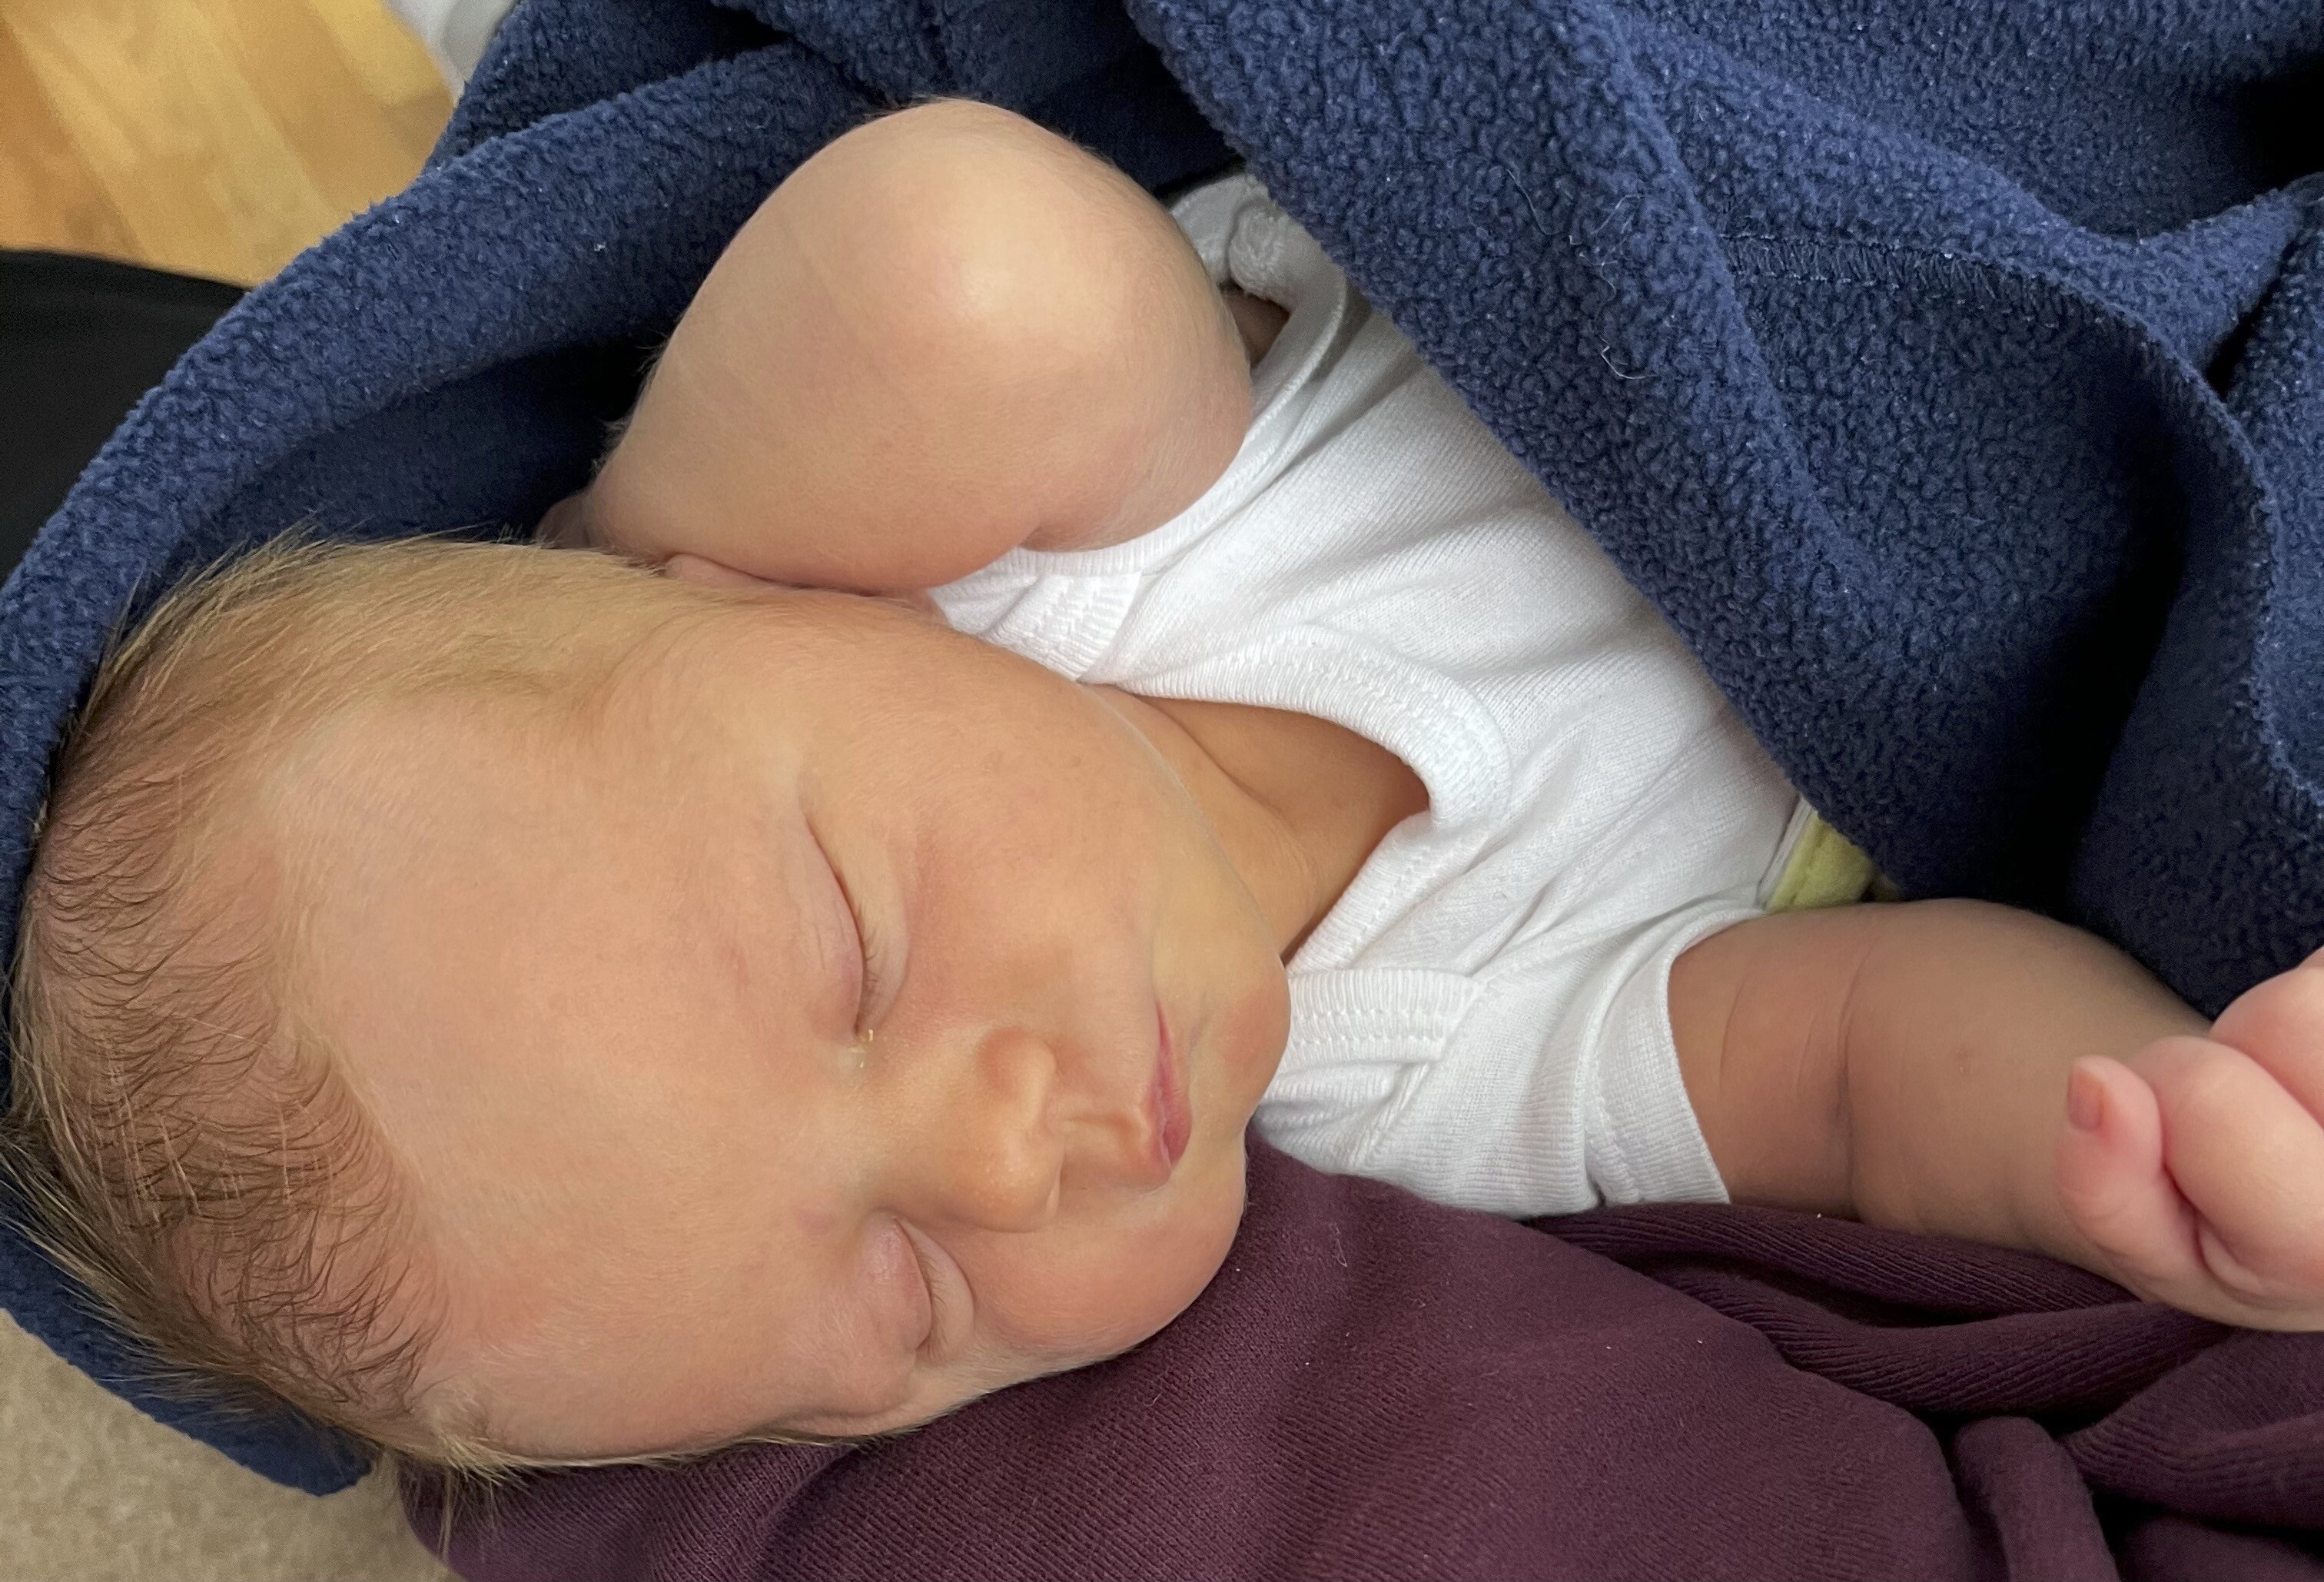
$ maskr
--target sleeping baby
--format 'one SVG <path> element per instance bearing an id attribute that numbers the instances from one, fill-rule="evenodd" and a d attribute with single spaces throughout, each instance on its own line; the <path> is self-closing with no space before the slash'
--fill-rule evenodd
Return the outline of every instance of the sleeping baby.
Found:
<path id="1" fill-rule="evenodd" d="M 551 513 L 538 544 L 279 542 L 190 581 L 117 647 L 61 754 L 24 907 L 7 1156 L 50 1249 L 191 1386 L 283 1399 L 411 1458 L 478 1470 L 904 1430 L 1001 1387 L 1112 1356 L 1168 1325 L 1221 1267 L 1242 1210 L 1246 1127 L 1307 1162 L 1512 1217 L 1652 1200 L 1752 1201 L 2048 1252 L 2199 1314 L 2266 1328 L 2324 1328 L 2324 960 L 2258 985 L 2209 1024 L 2109 946 L 2044 918 L 1960 900 L 1775 911 L 1811 850 L 1833 844 L 1667 625 L 1251 177 L 1229 176 L 1165 208 L 1093 156 L 1004 111 L 939 101 L 861 126 L 801 165 L 736 236 L 686 314 L 591 486 Z"/>

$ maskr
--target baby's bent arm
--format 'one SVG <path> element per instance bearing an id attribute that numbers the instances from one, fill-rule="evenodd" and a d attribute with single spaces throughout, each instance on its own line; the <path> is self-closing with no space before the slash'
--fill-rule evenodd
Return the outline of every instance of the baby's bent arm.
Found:
<path id="1" fill-rule="evenodd" d="M 1670 1017 L 1690 1097 L 1729 1192 L 1736 1200 L 1848 1215 L 1878 1225 L 2038 1250 L 2123 1278 L 2069 1217 L 2056 1182 L 2070 1068 L 2082 1055 L 2126 1059 L 2162 1038 L 2204 1034 L 2209 1024 L 2122 954 L 2093 937 L 2034 914 L 1964 900 L 1858 906 L 1759 917 L 1708 938 L 1683 954 L 1670 976 Z"/>
<path id="2" fill-rule="evenodd" d="M 681 321 L 621 441 L 588 494 L 589 539 L 657 562 L 685 552 L 761 578 L 873 591 L 933 587 L 967 574 L 1019 543 L 1047 549 L 1094 547 L 1135 537 L 1190 505 L 1231 460 L 1249 421 L 1250 384 L 1235 322 L 1170 215 L 1120 171 L 1017 116 L 986 106 L 946 100 L 897 113 L 848 133 L 798 167 L 737 236 Z"/>

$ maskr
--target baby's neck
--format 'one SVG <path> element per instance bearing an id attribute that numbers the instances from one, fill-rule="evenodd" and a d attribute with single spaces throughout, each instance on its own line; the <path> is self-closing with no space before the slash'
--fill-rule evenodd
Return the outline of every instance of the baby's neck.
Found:
<path id="1" fill-rule="evenodd" d="M 1388 750 L 1337 724 L 1293 712 L 1240 704 L 1141 698 L 1111 687 L 1091 688 L 1148 739 L 1187 787 L 1262 911 L 1286 960 L 1338 900 L 1388 830 L 1429 805 L 1425 786 L 1409 768 Z"/>

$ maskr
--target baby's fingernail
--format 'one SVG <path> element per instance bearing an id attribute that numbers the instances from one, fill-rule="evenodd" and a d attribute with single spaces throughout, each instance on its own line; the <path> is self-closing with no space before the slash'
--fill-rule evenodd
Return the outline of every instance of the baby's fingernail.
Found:
<path id="1" fill-rule="evenodd" d="M 2081 1131 L 2097 1131 L 2099 1123 L 2102 1097 L 2099 1080 L 2083 1065 L 2078 1063 L 2070 1070 L 2066 1106 L 2069 1124 Z"/>

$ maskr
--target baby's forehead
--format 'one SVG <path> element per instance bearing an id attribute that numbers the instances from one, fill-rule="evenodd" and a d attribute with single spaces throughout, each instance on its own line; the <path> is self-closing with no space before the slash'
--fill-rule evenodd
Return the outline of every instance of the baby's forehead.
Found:
<path id="1" fill-rule="evenodd" d="M 272 831 L 287 855 L 320 883 L 351 872 L 358 857 L 432 820 L 430 810 L 447 800 L 487 803 L 512 817 L 539 800 L 539 788 L 568 774 L 574 747 L 559 743 L 554 716 L 519 688 L 446 695 L 362 699 L 313 723 L 281 745 L 261 776 L 251 806 L 259 826 Z"/>
<path id="2" fill-rule="evenodd" d="M 286 819 L 327 815 L 373 819 L 466 789 L 494 797 L 512 816 L 544 799 L 549 787 L 609 780 L 668 763 L 682 741 L 701 751 L 729 709 L 717 649 L 697 640 L 703 622 L 664 618 L 639 624 L 607 645 L 574 644 L 568 665 L 530 658 L 522 669 L 497 667 L 485 656 L 466 673 L 448 673 L 436 685 L 347 698 L 280 740 L 261 772 L 258 806 Z M 770 694 L 752 724 L 761 732 L 779 729 L 779 698 Z"/>
<path id="3" fill-rule="evenodd" d="M 812 719 L 873 722 L 914 691 L 923 622 L 870 597 L 818 590 L 742 591 L 677 585 L 641 569 L 634 588 L 588 588 L 595 607 L 546 621 L 540 643 L 570 647 L 569 664 L 536 652 L 521 667 L 496 668 L 488 657 L 436 687 L 350 699 L 281 744 L 266 771 L 260 802 L 286 825 L 345 834 L 387 828 L 442 796 L 489 796 L 514 816 L 525 807 L 566 805 L 562 791 L 592 787 L 632 799 L 666 798 L 674 810 L 702 807 L 703 789 L 770 759 L 808 770 L 833 751 Z M 585 637 L 591 616 L 604 623 L 595 642 Z"/>
<path id="4" fill-rule="evenodd" d="M 641 640 L 624 660 L 622 682 L 657 708 L 747 712 L 753 719 L 776 719 L 802 707 L 860 693 L 891 694 L 936 656 L 928 648 L 933 632 L 952 643 L 975 642 L 953 632 L 927 595 L 870 596 L 839 590 L 765 584 L 748 587 L 692 587 L 705 601 Z"/>

